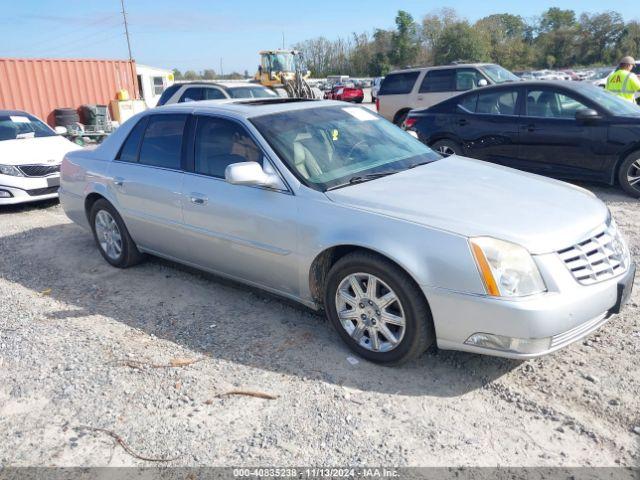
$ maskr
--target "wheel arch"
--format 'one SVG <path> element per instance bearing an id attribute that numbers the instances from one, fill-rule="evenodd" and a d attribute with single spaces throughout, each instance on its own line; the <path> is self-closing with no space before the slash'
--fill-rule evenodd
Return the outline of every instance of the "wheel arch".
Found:
<path id="1" fill-rule="evenodd" d="M 373 248 L 366 246 L 353 243 L 348 243 L 330 246 L 326 248 L 315 257 L 310 266 L 308 275 L 309 289 L 314 302 L 323 308 L 326 282 L 326 278 L 331 268 L 338 260 L 351 253 L 358 251 L 368 252 L 381 257 L 391 262 L 403 271 L 410 279 L 428 304 L 428 300 L 419 285 L 419 283 L 407 267 L 400 261 L 392 256 Z"/>
<path id="2" fill-rule="evenodd" d="M 611 184 L 615 185 L 619 183 L 618 179 L 621 166 L 630 155 L 637 153 L 640 157 L 640 142 L 637 142 L 632 145 L 620 153 L 615 163 L 611 173 Z"/>
<path id="3" fill-rule="evenodd" d="M 397 124 L 397 120 L 401 117 L 400 116 L 406 113 L 407 115 L 412 109 L 409 107 L 406 107 L 402 108 L 396 112 L 393 118 L 393 123 L 396 124 Z"/>

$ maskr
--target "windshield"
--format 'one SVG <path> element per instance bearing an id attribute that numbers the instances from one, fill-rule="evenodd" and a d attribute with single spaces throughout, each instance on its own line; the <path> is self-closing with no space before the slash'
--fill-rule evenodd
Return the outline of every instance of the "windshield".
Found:
<path id="1" fill-rule="evenodd" d="M 227 89 L 229 94 L 230 94 L 231 98 L 267 98 L 278 97 L 278 95 L 273 91 L 267 88 L 259 86 L 245 86 L 241 87 L 231 87 Z"/>
<path id="2" fill-rule="evenodd" d="M 51 128 L 33 116 L 26 114 L 17 114 L 15 115 L 0 115 L 0 141 L 40 137 L 56 136 L 56 134 Z"/>
<path id="3" fill-rule="evenodd" d="M 521 80 L 516 75 L 502 67 L 498 65 L 484 65 L 478 68 L 494 83 L 497 84 L 508 82 L 512 82 Z"/>
<path id="4" fill-rule="evenodd" d="M 586 96 L 599 104 L 615 116 L 640 116 L 640 107 L 634 102 L 623 99 L 612 93 L 604 89 L 588 84 L 581 84 L 582 93 Z"/>
<path id="5" fill-rule="evenodd" d="M 333 187 L 344 186 L 357 181 L 366 181 L 368 175 L 394 173 L 424 163 L 435 161 L 441 157 L 409 134 L 371 111 L 360 107 L 322 107 L 285 112 L 253 118 L 251 121 L 288 167 L 301 181 L 312 188 L 323 191 Z"/>

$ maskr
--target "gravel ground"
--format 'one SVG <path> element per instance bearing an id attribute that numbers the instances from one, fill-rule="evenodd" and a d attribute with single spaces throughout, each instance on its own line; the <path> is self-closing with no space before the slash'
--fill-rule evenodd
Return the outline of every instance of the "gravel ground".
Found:
<path id="1" fill-rule="evenodd" d="M 126 452 L 103 428 L 118 435 L 140 457 L 171 459 L 164 465 L 259 465 L 532 466 L 640 465 L 640 372 L 637 366 L 640 350 L 640 289 L 636 289 L 626 311 L 585 340 L 544 358 L 524 363 L 454 352 L 430 351 L 417 361 L 399 368 L 383 368 L 354 358 L 319 314 L 248 288 L 155 259 L 128 270 L 113 269 L 101 258 L 89 234 L 69 222 L 57 202 L 49 204 L 7 208 L 0 210 L 0 435 L 0 466 L 100 466 L 155 465 Z M 636 262 L 640 262 L 640 204 L 612 189 L 592 188 L 607 202 L 630 242 Z M 274 399 L 220 395 L 231 390 L 250 390 L 278 397 Z M 169 366 L 185 360 L 199 360 L 191 365 Z"/>

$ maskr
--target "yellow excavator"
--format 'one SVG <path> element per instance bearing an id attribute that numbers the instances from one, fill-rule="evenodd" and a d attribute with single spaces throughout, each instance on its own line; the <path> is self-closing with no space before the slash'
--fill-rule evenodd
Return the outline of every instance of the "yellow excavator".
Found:
<path id="1" fill-rule="evenodd" d="M 310 72 L 303 67 L 303 61 L 301 53 L 295 50 L 267 50 L 259 52 L 262 59 L 255 76 L 255 80 L 264 86 L 277 90 L 284 90 L 288 97 L 297 98 L 315 98 L 314 94 L 306 80 L 310 77 Z"/>

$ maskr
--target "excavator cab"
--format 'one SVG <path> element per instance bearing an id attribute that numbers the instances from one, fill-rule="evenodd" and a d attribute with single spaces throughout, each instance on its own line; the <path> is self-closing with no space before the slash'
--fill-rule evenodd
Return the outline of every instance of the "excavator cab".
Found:
<path id="1" fill-rule="evenodd" d="M 256 81 L 265 86 L 276 90 L 280 89 L 284 89 L 289 97 L 308 98 L 314 98 L 313 93 L 306 81 L 311 73 L 304 68 L 302 57 L 300 53 L 294 50 L 268 50 L 260 52 L 261 58 L 261 62 L 255 77 Z"/>

